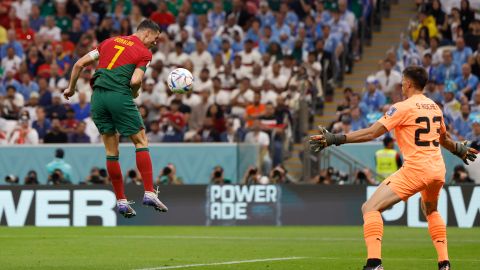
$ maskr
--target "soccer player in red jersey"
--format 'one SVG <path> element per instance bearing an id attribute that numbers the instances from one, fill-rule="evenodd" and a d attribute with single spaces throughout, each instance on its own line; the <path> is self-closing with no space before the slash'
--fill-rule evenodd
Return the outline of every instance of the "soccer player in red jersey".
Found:
<path id="1" fill-rule="evenodd" d="M 145 20 L 137 27 L 137 32 L 129 36 L 112 37 L 104 41 L 95 49 L 78 60 L 73 67 L 69 87 L 63 91 L 66 99 L 74 95 L 77 81 L 82 69 L 98 60 L 98 66 L 92 79 L 93 93 L 91 100 L 91 116 L 102 137 L 106 151 L 106 166 L 116 195 L 118 212 L 125 217 L 130 218 L 136 215 L 135 210 L 129 205 L 133 204 L 128 201 L 124 193 L 123 178 L 119 162 L 119 134 L 130 138 L 136 149 L 136 163 L 143 180 L 145 193 L 143 199 L 143 204 L 154 207 L 156 211 L 167 212 L 167 208 L 158 198 L 158 192 L 153 189 L 152 163 L 148 148 L 148 143 L 142 118 L 133 100 L 138 94 L 146 68 L 152 58 L 152 54 L 148 49 L 156 45 L 160 38 L 160 29 L 158 25 L 150 20 Z"/>
<path id="2" fill-rule="evenodd" d="M 362 210 L 364 222 L 364 236 L 368 253 L 367 263 L 363 270 L 383 270 L 381 263 L 381 248 L 383 233 L 383 221 L 380 213 L 402 200 L 404 201 L 420 191 L 422 200 L 422 210 L 427 219 L 429 232 L 438 256 L 438 270 L 450 270 L 450 264 L 447 247 L 446 225 L 437 210 L 437 204 L 440 192 L 445 182 L 445 164 L 441 152 L 440 145 L 459 157 L 467 164 L 469 160 L 474 161 L 478 153 L 475 149 L 467 147 L 465 142 L 454 142 L 446 130 L 442 111 L 432 100 L 423 95 L 423 90 L 427 82 L 428 75 L 423 67 L 408 67 L 403 71 L 402 86 L 402 91 L 406 99 L 393 105 L 385 115 L 370 127 L 343 135 L 329 133 L 322 127 L 320 135 L 312 136 L 310 140 L 313 151 L 317 152 L 333 144 L 338 145 L 346 143 L 352 143 L 370 141 L 389 131 L 394 130 L 397 141 L 405 160 L 403 166 L 393 174 L 385 179 L 372 196 L 362 206 Z"/>

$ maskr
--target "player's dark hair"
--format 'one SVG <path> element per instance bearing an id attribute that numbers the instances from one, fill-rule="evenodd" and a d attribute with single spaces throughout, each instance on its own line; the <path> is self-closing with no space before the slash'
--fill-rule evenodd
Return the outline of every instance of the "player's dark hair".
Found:
<path id="1" fill-rule="evenodd" d="M 415 66 L 411 66 L 406 68 L 405 68 L 403 72 L 403 75 L 412 81 L 413 85 L 418 89 L 423 90 L 423 89 L 427 83 L 428 79 L 428 75 L 427 73 L 423 67 Z"/>
<path id="2" fill-rule="evenodd" d="M 150 30 L 157 32 L 160 32 L 161 30 L 161 29 L 158 24 L 153 21 L 149 19 L 145 19 L 138 25 L 137 30 L 137 31 Z"/>

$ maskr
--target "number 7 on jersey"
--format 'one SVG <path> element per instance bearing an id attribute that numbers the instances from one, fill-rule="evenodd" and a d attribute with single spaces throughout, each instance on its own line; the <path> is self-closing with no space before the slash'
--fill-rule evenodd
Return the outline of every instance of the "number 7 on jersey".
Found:
<path id="1" fill-rule="evenodd" d="M 110 70 L 113 66 L 117 60 L 120 55 L 121 55 L 125 48 L 125 47 L 117 45 L 115 45 L 114 48 L 118 50 L 117 53 L 116 53 L 107 67 L 108 70 Z"/>

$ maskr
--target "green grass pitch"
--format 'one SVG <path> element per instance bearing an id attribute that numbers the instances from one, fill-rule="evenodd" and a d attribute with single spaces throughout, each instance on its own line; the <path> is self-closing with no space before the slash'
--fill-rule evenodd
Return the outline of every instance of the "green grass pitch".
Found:
<path id="1" fill-rule="evenodd" d="M 361 269 L 366 253 L 363 240 L 361 227 L 253 227 L 131 227 L 41 228 L 32 227 L 18 228 L 0 227 L 0 269 L 157 269 L 210 269 L 214 270 L 235 269 L 243 270 L 262 269 L 296 270 L 307 269 Z M 435 251 L 430 241 L 427 229 L 386 226 L 383 245 L 384 268 L 388 270 L 437 269 Z M 453 269 L 470 270 L 480 270 L 480 228 L 468 229 L 448 228 L 449 250 Z M 182 267 L 193 264 L 196 266 Z"/>

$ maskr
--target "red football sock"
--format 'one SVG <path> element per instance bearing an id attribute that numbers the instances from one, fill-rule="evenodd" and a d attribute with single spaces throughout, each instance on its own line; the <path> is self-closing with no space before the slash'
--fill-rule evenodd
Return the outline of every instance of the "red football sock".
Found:
<path id="1" fill-rule="evenodd" d="M 111 180 L 113 187 L 117 200 L 123 199 L 127 199 L 124 193 L 124 187 L 123 178 L 120 166 L 118 159 L 119 159 L 118 156 L 107 156 L 107 160 L 106 163 L 108 174 Z"/>
<path id="2" fill-rule="evenodd" d="M 137 148 L 136 151 L 136 162 L 138 170 L 139 170 L 143 180 L 144 188 L 145 191 L 154 192 L 153 183 L 153 179 L 152 164 L 151 159 L 148 148 Z"/>

